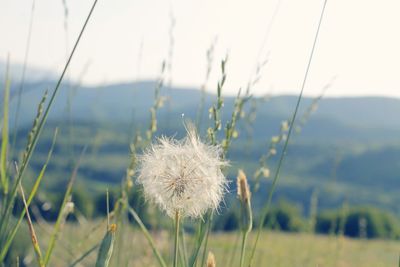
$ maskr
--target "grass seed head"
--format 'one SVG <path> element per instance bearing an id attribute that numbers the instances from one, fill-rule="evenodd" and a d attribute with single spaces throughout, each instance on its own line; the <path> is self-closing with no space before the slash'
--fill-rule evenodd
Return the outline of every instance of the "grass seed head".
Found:
<path id="1" fill-rule="evenodd" d="M 251 195 L 249 187 L 245 173 L 241 170 L 238 171 L 237 182 L 237 187 L 238 197 L 241 205 L 241 225 L 242 231 L 246 232 L 250 232 L 252 228 L 252 218 L 251 199 Z"/>
<path id="2" fill-rule="evenodd" d="M 216 262 L 214 254 L 210 251 L 208 254 L 207 261 L 207 267 L 216 267 Z"/>

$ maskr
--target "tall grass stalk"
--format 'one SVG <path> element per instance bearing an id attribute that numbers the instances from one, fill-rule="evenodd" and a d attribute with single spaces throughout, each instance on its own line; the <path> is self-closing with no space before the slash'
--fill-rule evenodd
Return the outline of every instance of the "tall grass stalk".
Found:
<path id="1" fill-rule="evenodd" d="M 222 141 L 222 147 L 224 156 L 226 155 L 231 144 L 232 139 L 236 138 L 238 137 L 238 133 L 236 129 L 236 125 L 239 120 L 243 115 L 243 108 L 246 103 L 250 98 L 249 92 L 247 91 L 246 95 L 242 96 L 241 95 L 241 90 L 240 88 L 238 94 L 235 99 L 233 111 L 231 117 L 231 119 L 226 123 L 225 130 L 225 137 Z"/>
<path id="2" fill-rule="evenodd" d="M 182 265 L 184 266 L 188 266 L 188 258 L 187 254 L 186 239 L 185 228 L 184 230 L 183 223 L 181 229 L 180 233 L 181 239 L 180 243 L 181 245 L 180 250 L 183 257 L 184 264 Z"/>
<path id="3" fill-rule="evenodd" d="M 229 262 L 228 266 L 233 266 L 234 260 L 237 253 L 237 249 L 239 246 L 240 241 L 241 233 L 242 232 L 238 231 L 235 238 L 230 254 L 229 258 Z"/>
<path id="4" fill-rule="evenodd" d="M 38 265 L 38 266 L 43 267 L 45 266 L 43 262 L 42 254 L 41 251 L 38 239 L 29 213 L 28 207 L 25 196 L 23 188 L 21 184 L 19 184 L 20 189 L 22 198 L 24 205 L 24 209 L 26 212 L 26 216 L 29 230 L 31 237 L 32 243 L 35 253 Z"/>
<path id="5" fill-rule="evenodd" d="M 160 95 L 160 91 L 164 84 L 164 79 L 166 66 L 166 62 L 164 60 L 161 65 L 161 72 L 158 81 L 154 90 L 154 101 L 152 106 L 150 109 L 150 124 L 148 129 L 146 133 L 147 141 L 147 142 L 151 142 L 152 139 L 154 134 L 157 130 L 157 113 L 158 109 L 162 107 L 165 99 Z"/>
<path id="6" fill-rule="evenodd" d="M 204 112 L 205 101 L 206 97 L 206 89 L 209 79 L 211 73 L 214 56 L 214 52 L 217 40 L 217 38 L 214 38 L 213 42 L 211 44 L 206 53 L 206 57 L 207 61 L 205 77 L 203 83 L 201 84 L 200 91 L 201 95 L 200 99 L 200 103 L 197 112 L 196 125 L 199 132 L 201 130 Z"/>
<path id="7" fill-rule="evenodd" d="M 132 207 L 128 206 L 128 211 L 132 216 L 136 222 L 137 222 L 142 232 L 145 236 L 151 247 L 154 255 L 155 255 L 158 262 L 161 267 L 167 267 L 167 266 L 161 254 L 156 247 L 154 241 L 146 227 L 136 212 Z"/>
<path id="8" fill-rule="evenodd" d="M 277 167 L 273 181 L 270 189 L 268 195 L 267 201 L 261 212 L 261 216 L 254 244 L 252 249 L 248 267 L 249 266 L 252 266 L 252 262 L 254 258 L 255 253 L 265 220 L 269 211 L 272 199 L 273 194 L 279 177 L 281 168 L 284 160 L 291 135 L 298 111 L 303 94 L 304 89 L 306 84 L 313 57 L 321 26 L 327 2 L 327 0 L 325 0 L 322 9 L 317 28 L 308 62 L 302 84 L 300 93 L 298 97 L 296 105 L 290 124 L 288 133 Z"/>
<path id="9" fill-rule="evenodd" d="M 56 141 L 58 132 L 58 128 L 57 127 L 54 133 L 51 146 L 49 151 L 47 157 L 46 161 L 37 177 L 26 202 L 26 204 L 29 208 L 31 202 L 36 194 L 46 171 L 49 162 L 52 156 L 52 155 Z M 25 215 L 26 210 L 24 209 L 23 209 L 16 224 L 13 227 L 8 236 L 3 248 L 1 249 L 0 254 L 0 262 L 3 260 L 16 235 L 20 225 Z"/>
<path id="10" fill-rule="evenodd" d="M 240 267 L 243 267 L 245 259 L 245 255 L 246 245 L 247 238 L 252 229 L 253 220 L 251 204 L 251 195 L 249 187 L 245 173 L 239 169 L 237 179 L 237 193 L 240 204 L 240 226 L 242 233 L 242 241 L 240 257 Z"/>
<path id="11" fill-rule="evenodd" d="M 201 248 L 202 245 L 205 238 L 205 234 L 207 230 L 209 221 L 207 217 L 211 215 L 211 213 L 209 212 L 205 215 L 207 216 L 204 220 L 199 223 L 196 235 L 194 249 L 189 260 L 189 267 L 193 267 L 196 266 L 198 256 L 200 252 Z"/>
<path id="12" fill-rule="evenodd" d="M 209 127 L 207 131 L 208 132 L 208 136 L 212 145 L 217 145 L 217 134 L 221 129 L 222 125 L 221 116 L 221 110 L 223 106 L 222 90 L 226 80 L 226 64 L 228 60 L 228 55 L 221 62 L 221 78 L 217 84 L 217 101 L 214 105 L 210 110 L 210 117 L 213 119 L 214 123 L 213 127 Z M 195 255 L 193 263 L 195 266 L 197 259 L 198 253 L 201 246 L 204 243 L 201 265 L 203 267 L 206 261 L 207 253 L 208 241 L 211 230 L 213 217 L 214 216 L 213 211 L 208 211 L 206 217 L 205 222 L 200 222 L 201 227 L 205 227 L 205 231 L 200 231 L 201 235 L 197 238 L 201 241 L 197 243 L 200 247 L 195 248 Z"/>
<path id="13" fill-rule="evenodd" d="M 263 177 L 268 178 L 270 175 L 270 170 L 267 163 L 275 154 L 276 156 L 276 149 L 277 145 L 284 141 L 287 137 L 287 133 L 289 129 L 290 120 L 284 120 L 281 124 L 279 134 L 271 137 L 267 152 L 267 153 L 261 156 L 259 160 L 259 168 L 255 171 L 254 176 L 255 183 L 254 184 L 254 190 L 255 192 L 259 190 L 260 182 L 261 178 Z"/>
<path id="14" fill-rule="evenodd" d="M 85 21 L 76 41 L 69 57 L 66 63 L 59 79 L 57 82 L 48 104 L 40 121 L 38 125 L 38 129 L 34 135 L 30 144 L 28 144 L 29 148 L 27 151 L 25 159 L 23 160 L 18 174 L 15 179 L 11 192 L 6 200 L 5 209 L 4 213 L 2 217 L 2 221 L 10 216 L 15 199 L 18 186 L 22 179 L 31 157 L 38 141 L 39 137 L 46 122 L 49 113 L 58 92 L 62 81 L 74 54 L 92 14 L 96 5 L 99 0 L 94 0 L 93 4 Z M 2 262 L 4 258 L 0 257 L 0 262 Z"/>
<path id="15" fill-rule="evenodd" d="M 48 265 L 49 262 L 59 234 L 60 233 L 60 229 L 62 225 L 65 221 L 68 214 L 66 211 L 66 205 L 70 198 L 72 193 L 72 188 L 77 176 L 77 173 L 81 162 L 85 153 L 86 149 L 86 147 L 84 147 L 74 169 L 67 186 L 67 189 L 64 196 L 63 201 L 59 210 L 59 212 L 49 243 L 45 256 L 44 261 L 45 265 Z"/>
<path id="16" fill-rule="evenodd" d="M 7 64 L 6 78 L 5 81 L 3 110 L 2 133 L 2 137 L 1 148 L 0 157 L 1 155 L 0 162 L 0 178 L 3 197 L 5 198 L 7 197 L 9 188 L 7 170 L 7 157 L 8 141 L 8 137 L 9 131 L 8 133 L 9 107 L 10 84 L 9 71 L 9 59 L 8 57 Z"/>
<path id="17" fill-rule="evenodd" d="M 14 120 L 13 135 L 11 150 L 10 156 L 14 156 L 14 153 L 15 149 L 18 130 L 18 123 L 20 110 L 21 106 L 23 90 L 24 90 L 25 80 L 26 70 L 28 62 L 29 55 L 31 43 L 31 39 L 34 19 L 35 3 L 36 0 L 33 0 L 32 3 L 31 9 L 29 26 L 27 38 L 26 43 L 24 59 L 21 77 L 20 83 L 17 96 L 17 100 L 16 111 Z"/>
<path id="18" fill-rule="evenodd" d="M 95 245 L 88 250 L 77 259 L 70 264 L 69 267 L 73 267 L 77 265 L 82 261 L 89 255 L 98 248 L 99 248 L 99 246 L 101 245 L 97 244 Z"/>
<path id="19" fill-rule="evenodd" d="M 320 94 L 317 97 L 313 98 L 311 103 L 306 110 L 302 116 L 299 120 L 298 124 L 296 127 L 296 131 L 299 132 L 301 131 L 304 126 L 310 118 L 313 113 L 318 109 L 319 103 L 324 96 L 327 90 L 331 87 L 334 82 L 336 78 L 337 77 L 333 77 L 322 89 Z"/>
<path id="20" fill-rule="evenodd" d="M 207 252 L 209 237 L 211 231 L 213 218 L 214 214 L 213 212 L 209 212 L 209 214 L 208 221 L 206 221 L 205 236 L 203 237 L 204 239 L 204 246 L 203 251 L 201 265 L 199 266 L 204 266 L 204 265 L 206 261 Z"/>
<path id="21" fill-rule="evenodd" d="M 170 17 L 170 26 L 168 31 L 169 39 L 168 51 L 168 55 L 166 63 L 166 67 L 168 74 L 168 81 L 167 85 L 168 93 L 168 101 L 166 101 L 166 102 L 165 125 L 168 130 L 170 126 L 171 105 L 172 99 L 171 94 L 173 79 L 173 73 L 172 75 L 173 67 L 173 61 L 174 51 L 175 41 L 174 32 L 176 24 L 176 19 L 173 12 L 172 8 L 171 7 L 169 19 Z"/>

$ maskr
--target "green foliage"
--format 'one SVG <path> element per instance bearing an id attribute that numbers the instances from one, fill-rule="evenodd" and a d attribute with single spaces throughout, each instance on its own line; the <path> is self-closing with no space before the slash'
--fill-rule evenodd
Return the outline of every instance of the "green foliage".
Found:
<path id="1" fill-rule="evenodd" d="M 353 208 L 349 210 L 344 221 L 344 235 L 351 237 L 354 237 L 396 239 L 400 237 L 400 223 L 399 219 L 389 212 L 369 207 L 362 207 L 360 208 Z M 340 229 L 339 228 L 341 217 L 340 211 L 331 211 L 329 212 L 324 212 L 317 216 L 316 230 L 318 233 L 331 234 L 338 234 Z"/>
<path id="2" fill-rule="evenodd" d="M 297 207 L 294 203 L 290 203 L 286 201 L 280 201 L 278 205 L 274 207 L 272 207 L 265 221 L 264 226 L 265 227 L 278 230 L 292 232 L 297 232 L 303 229 L 303 219 L 301 215 L 301 211 L 299 207 Z"/>
<path id="3" fill-rule="evenodd" d="M 133 187 L 128 193 L 128 200 L 129 206 L 133 208 L 139 216 L 141 219 L 143 223 L 147 228 L 151 228 L 152 226 L 152 221 L 159 215 L 157 214 L 150 214 L 148 205 L 145 205 L 145 200 L 141 190 L 140 191 L 138 187 Z M 135 219 L 130 215 L 129 214 L 129 219 L 132 223 Z"/>
<path id="4" fill-rule="evenodd" d="M 102 241 L 99 249 L 98 256 L 96 262 L 96 267 L 108 267 L 113 251 L 115 239 L 116 224 L 112 224 L 108 230 L 107 231 Z"/>
<path id="5" fill-rule="evenodd" d="M 94 203 L 91 196 L 87 194 L 84 190 L 76 188 L 75 188 L 73 192 L 71 197 L 72 201 L 74 204 L 76 209 L 80 212 L 87 218 L 91 218 L 93 217 L 95 208 Z"/>
<path id="6" fill-rule="evenodd" d="M 94 199 L 94 206 L 95 208 L 94 215 L 97 216 L 105 217 L 107 214 L 107 196 L 106 192 L 105 192 L 98 194 Z M 113 210 L 115 206 L 117 198 L 118 198 L 118 193 L 115 191 L 110 191 L 109 194 L 109 206 L 110 210 Z"/>
<path id="7" fill-rule="evenodd" d="M 229 232 L 238 230 L 239 228 L 240 221 L 239 220 L 239 214 L 238 210 L 233 209 L 229 209 L 225 214 L 218 216 L 214 225 L 213 229 L 217 231 L 224 231 Z"/>

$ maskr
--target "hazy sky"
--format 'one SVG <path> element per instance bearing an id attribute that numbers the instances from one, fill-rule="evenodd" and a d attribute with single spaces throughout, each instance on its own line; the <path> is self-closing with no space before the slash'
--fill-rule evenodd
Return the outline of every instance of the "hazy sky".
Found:
<path id="1" fill-rule="evenodd" d="M 203 82 L 206 70 L 206 51 L 217 35 L 213 68 L 208 87 L 212 91 L 220 74 L 219 62 L 229 52 L 226 92 L 235 93 L 239 87 L 245 87 L 258 62 L 268 58 L 268 63 L 262 70 L 262 78 L 253 91 L 258 94 L 270 92 L 275 94 L 299 92 L 322 6 L 324 0 L 195 0 L 144 0 L 100 0 L 71 66 L 70 76 L 76 80 L 89 61 L 89 67 L 83 79 L 86 84 L 96 84 L 156 78 L 159 72 L 162 60 L 168 58 L 171 15 L 177 20 L 173 32 L 172 84 L 182 86 L 198 86 Z M 400 0 L 328 0 L 327 7 L 305 93 L 317 95 L 324 86 L 336 77 L 327 95 L 380 95 L 400 97 Z M 59 73 L 66 58 L 66 51 L 71 49 L 92 2 L 88 0 L 65 0 L 68 8 L 67 35 L 64 29 L 64 9 L 62 0 L 36 0 L 31 46 L 28 62 L 32 65 Z M 0 59 L 4 60 L 9 52 L 13 62 L 23 63 L 32 0 L 0 0 Z"/>

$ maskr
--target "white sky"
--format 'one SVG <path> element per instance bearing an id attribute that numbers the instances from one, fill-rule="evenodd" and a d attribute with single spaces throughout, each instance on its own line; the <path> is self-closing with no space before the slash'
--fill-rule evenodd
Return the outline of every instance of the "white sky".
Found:
<path id="1" fill-rule="evenodd" d="M 253 90 L 258 94 L 269 92 L 276 94 L 289 93 L 297 94 L 301 84 L 322 7 L 323 0 L 193 0 L 141 0 L 100 0 L 71 66 L 70 76 L 76 79 L 90 60 L 89 70 L 83 78 L 86 84 L 98 84 L 156 78 L 160 70 L 161 61 L 168 57 L 170 18 L 171 11 L 175 18 L 172 76 L 173 85 L 184 86 L 199 86 L 204 79 L 206 66 L 206 51 L 214 38 L 218 36 L 214 58 L 214 66 L 208 87 L 213 91 L 220 73 L 219 62 L 229 52 L 226 92 L 233 93 L 240 87 L 245 87 L 255 65 L 259 51 L 263 60 L 269 54 L 269 62 L 263 70 L 261 82 Z M 328 0 L 327 7 L 305 93 L 309 95 L 318 94 L 323 86 L 336 76 L 335 82 L 327 93 L 332 96 L 353 95 L 379 95 L 400 97 L 400 0 Z M 67 48 L 62 0 L 36 0 L 29 64 L 59 73 L 66 58 L 66 49 L 71 49 L 92 2 L 88 0 L 66 0 L 69 11 L 68 24 L 68 36 L 69 44 Z M 23 63 L 32 0 L 0 0 L 0 59 L 4 60 L 9 52 L 13 62 Z M 143 48 L 141 61 L 139 58 L 141 43 Z M 268 37 L 262 47 L 264 36 Z"/>

